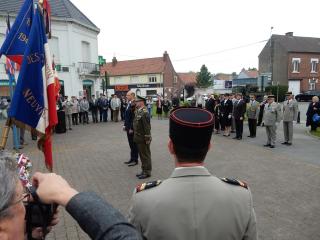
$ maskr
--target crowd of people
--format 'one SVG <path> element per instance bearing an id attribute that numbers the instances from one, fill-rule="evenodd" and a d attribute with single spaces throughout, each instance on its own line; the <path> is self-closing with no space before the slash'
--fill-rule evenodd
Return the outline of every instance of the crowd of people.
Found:
<path id="1" fill-rule="evenodd" d="M 208 99 L 205 105 L 206 109 L 214 114 L 215 118 L 215 134 L 223 133 L 223 136 L 227 137 L 231 136 L 231 133 L 235 133 L 234 139 L 241 140 L 243 137 L 243 124 L 245 119 L 248 119 L 249 138 L 256 138 L 257 126 L 265 126 L 267 138 L 267 142 L 264 146 L 266 147 L 275 148 L 277 124 L 281 121 L 283 121 L 284 140 L 282 144 L 288 146 L 292 145 L 293 131 L 293 121 L 297 121 L 299 110 L 297 101 L 294 98 L 292 92 L 286 92 L 286 100 L 281 104 L 275 102 L 275 96 L 273 95 L 264 96 L 264 100 L 260 103 L 256 100 L 256 96 L 253 94 L 250 95 L 250 99 L 248 103 L 246 102 L 241 93 L 231 94 L 227 93 L 219 96 L 212 95 L 210 99 Z M 314 103 L 310 103 L 315 106 L 311 109 L 315 111 L 317 105 Z"/>

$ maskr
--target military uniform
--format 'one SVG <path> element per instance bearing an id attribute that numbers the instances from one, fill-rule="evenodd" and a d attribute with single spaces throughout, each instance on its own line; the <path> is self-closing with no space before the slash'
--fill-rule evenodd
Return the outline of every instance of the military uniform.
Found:
<path id="1" fill-rule="evenodd" d="M 169 179 L 162 181 L 155 181 L 139 185 L 133 195 L 132 201 L 129 212 L 129 220 L 142 235 L 143 239 L 154 240 L 206 240 L 210 239 L 225 240 L 245 239 L 250 240 L 257 240 L 256 219 L 252 201 L 251 193 L 245 182 L 229 179 L 220 179 L 210 174 L 203 164 L 205 153 L 208 151 L 214 125 L 214 116 L 208 111 L 197 108 L 175 108 L 170 115 L 169 134 L 170 140 L 169 145 L 170 153 L 175 155 L 176 167 Z M 190 135 L 198 141 L 189 141 Z"/>
<path id="2" fill-rule="evenodd" d="M 225 240 L 243 239 L 252 240 L 257 239 L 256 220 L 251 193 L 246 184 L 239 181 L 224 179 L 224 181 L 210 174 L 206 168 L 202 167 L 187 167 L 183 168 L 176 168 L 173 172 L 170 178 L 161 183 L 160 181 L 143 184 L 137 187 L 136 191 L 133 196 L 129 214 L 129 220 L 142 235 L 144 239 L 153 240 L 206 240 L 210 239 Z"/>
<path id="3" fill-rule="evenodd" d="M 276 130 L 277 128 L 276 123 L 281 121 L 281 109 L 278 103 L 272 102 L 274 103 L 266 103 L 264 109 L 264 124 L 266 129 L 267 139 L 267 144 L 265 145 L 266 147 L 269 146 L 273 148 L 275 146 L 276 136 Z"/>
<path id="4" fill-rule="evenodd" d="M 260 109 L 260 104 L 256 100 L 252 100 L 248 103 L 247 108 L 248 125 L 249 127 L 250 137 L 256 137 L 257 120 L 259 115 Z"/>
<path id="5" fill-rule="evenodd" d="M 136 109 L 135 116 L 133 123 L 133 127 L 134 133 L 133 141 L 137 144 L 138 150 L 142 165 L 142 174 L 144 174 L 150 176 L 152 168 L 151 159 L 150 142 L 151 144 L 151 127 L 149 114 L 147 109 L 145 106 L 139 109 Z"/>
<path id="6" fill-rule="evenodd" d="M 296 121 L 297 119 L 298 113 L 299 111 L 297 102 L 293 99 L 289 100 L 288 100 L 283 103 L 283 122 L 284 140 L 284 144 L 290 145 L 292 144 L 293 132 L 293 121 Z"/>

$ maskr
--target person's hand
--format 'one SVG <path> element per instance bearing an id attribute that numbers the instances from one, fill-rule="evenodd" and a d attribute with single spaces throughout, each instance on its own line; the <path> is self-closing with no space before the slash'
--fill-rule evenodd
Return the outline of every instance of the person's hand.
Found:
<path id="1" fill-rule="evenodd" d="M 230 115 L 228 115 L 228 118 L 231 119 L 233 117 Z"/>
<path id="2" fill-rule="evenodd" d="M 50 204 L 55 203 L 64 206 L 66 206 L 73 196 L 74 196 L 79 193 L 75 190 L 76 189 L 71 188 L 67 181 L 60 176 L 54 173 L 47 174 L 43 174 L 38 172 L 34 174 L 33 179 L 33 183 L 36 188 L 37 188 L 36 192 L 40 199 L 43 203 Z"/>
<path id="3" fill-rule="evenodd" d="M 240 117 L 241 122 L 243 119 L 243 117 Z"/>
<path id="4" fill-rule="evenodd" d="M 134 133 L 132 129 L 129 129 L 129 133 L 130 135 Z"/>
<path id="5" fill-rule="evenodd" d="M 124 125 L 123 127 L 123 131 L 126 131 L 126 127 Z"/>

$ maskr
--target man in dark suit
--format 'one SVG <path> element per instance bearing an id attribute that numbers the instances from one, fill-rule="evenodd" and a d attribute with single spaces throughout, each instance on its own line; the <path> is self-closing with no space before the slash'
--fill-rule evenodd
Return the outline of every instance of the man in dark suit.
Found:
<path id="1" fill-rule="evenodd" d="M 135 95 L 132 91 L 128 91 L 126 95 L 128 102 L 125 112 L 125 114 L 123 130 L 126 131 L 129 145 L 131 150 L 130 159 L 130 160 L 126 162 L 124 163 L 129 165 L 127 166 L 134 166 L 138 164 L 138 149 L 136 143 L 135 144 L 133 140 L 134 134 L 133 128 L 134 112 L 134 103 Z"/>
<path id="2" fill-rule="evenodd" d="M 236 96 L 236 100 L 234 104 L 234 115 L 236 131 L 236 137 L 235 135 L 234 139 L 241 140 L 242 139 L 243 129 L 243 125 L 244 117 L 246 110 L 246 104 L 244 100 L 242 99 L 242 95 L 241 93 L 237 93 Z"/>

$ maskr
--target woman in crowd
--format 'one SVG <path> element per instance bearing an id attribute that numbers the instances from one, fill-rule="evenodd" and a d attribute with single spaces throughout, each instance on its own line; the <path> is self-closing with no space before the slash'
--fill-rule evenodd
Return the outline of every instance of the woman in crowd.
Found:
<path id="1" fill-rule="evenodd" d="M 165 118 L 168 118 L 168 113 L 171 107 L 170 101 L 166 98 L 164 98 L 163 105 L 163 111 L 165 115 Z"/>
<path id="2" fill-rule="evenodd" d="M 315 114 L 319 114 L 320 116 L 320 106 L 319 97 L 315 96 L 312 98 L 312 102 L 310 103 L 306 114 L 307 116 L 306 127 L 311 126 L 311 131 L 316 131 L 316 130 L 319 125 L 319 123 L 313 121 L 313 117 Z"/>
<path id="3" fill-rule="evenodd" d="M 163 101 L 161 100 L 161 96 L 158 96 L 158 98 L 156 102 L 156 112 L 158 116 L 158 120 L 162 119 L 162 113 Z"/>

